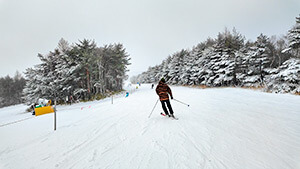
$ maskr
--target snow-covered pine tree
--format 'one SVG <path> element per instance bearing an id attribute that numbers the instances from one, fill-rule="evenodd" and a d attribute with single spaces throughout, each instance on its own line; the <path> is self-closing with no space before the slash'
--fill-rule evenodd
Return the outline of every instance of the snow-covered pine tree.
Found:
<path id="1" fill-rule="evenodd" d="M 12 78 L 8 75 L 4 77 L 0 77 L 0 108 L 3 107 L 12 105 L 19 104 L 23 102 L 22 95 L 22 91 L 25 85 L 25 80 L 22 76 L 18 71 L 16 71 L 15 76 Z"/>
<path id="2" fill-rule="evenodd" d="M 128 77 L 126 74 L 126 72 L 128 72 L 127 66 L 131 64 L 129 63 L 130 59 L 129 56 L 127 53 L 123 45 L 119 43 L 113 45 L 113 55 L 112 55 L 115 59 L 116 60 L 115 64 L 113 63 L 114 76 L 113 76 L 116 83 L 116 88 L 112 90 L 121 90 L 123 85 L 123 81 L 127 79 Z"/>
<path id="3" fill-rule="evenodd" d="M 245 86 L 253 86 L 257 87 L 263 85 L 265 81 L 265 75 L 266 77 L 269 73 L 272 61 L 273 58 L 274 60 L 274 47 L 271 43 L 269 39 L 266 35 L 260 34 L 252 47 L 250 47 L 246 55 L 247 55 L 247 60 L 248 68 L 247 77 L 246 77 L 244 82 Z"/>
<path id="4" fill-rule="evenodd" d="M 256 46 L 251 46 L 248 50 L 246 54 L 246 62 L 247 70 L 243 83 L 244 86 L 246 86 L 250 87 L 255 86 L 255 87 L 260 86 L 260 82 L 261 82 L 259 74 L 259 66 L 260 62 L 257 58 L 257 55 L 258 49 Z"/>
<path id="5" fill-rule="evenodd" d="M 42 71 L 43 70 L 39 69 L 40 65 L 37 65 L 33 67 L 35 68 L 29 68 L 24 72 L 25 76 L 26 82 L 25 86 L 23 90 L 23 98 L 26 104 L 29 104 L 37 102 L 37 98 L 41 98 L 42 90 L 41 84 L 42 76 Z"/>
<path id="6" fill-rule="evenodd" d="M 40 65 L 41 70 L 43 70 L 41 82 L 42 91 L 41 96 L 43 98 L 54 100 L 57 99 L 61 99 L 60 90 L 62 87 L 58 82 L 58 73 L 56 69 L 56 66 L 59 61 L 59 57 L 60 53 L 58 49 L 56 49 L 52 52 L 51 52 L 45 56 L 40 55 L 40 58 L 43 63 L 41 64 Z"/>
<path id="7" fill-rule="evenodd" d="M 89 99 L 91 96 L 91 83 L 90 78 L 91 64 L 89 64 L 95 61 L 93 60 L 92 59 L 93 53 L 96 47 L 96 43 L 95 42 L 90 40 L 85 39 L 75 44 L 70 52 L 70 56 L 73 60 L 79 67 L 76 69 L 77 79 L 79 83 L 74 92 L 74 94 L 79 96 L 81 100 L 82 99 Z"/>
<path id="8" fill-rule="evenodd" d="M 260 34 L 260 36 L 258 36 L 256 42 L 255 41 L 255 45 L 257 48 L 257 56 L 256 56 L 259 61 L 260 66 L 262 70 L 271 66 L 271 58 L 273 57 L 271 48 L 272 46 L 269 39 L 266 35 Z"/>
<path id="9" fill-rule="evenodd" d="M 116 91 L 120 91 L 121 90 L 123 85 L 123 81 L 127 79 L 128 77 L 126 74 L 127 70 L 128 72 L 127 66 L 130 65 L 129 61 L 130 59 L 128 54 L 127 54 L 125 49 L 122 44 L 118 43 L 119 44 L 114 44 L 112 50 L 112 55 L 114 62 L 110 63 L 112 64 L 113 76 L 114 82 L 115 84 L 113 89 L 112 90 Z"/>
<path id="10" fill-rule="evenodd" d="M 234 64 L 235 62 L 234 69 L 235 67 L 234 72 L 235 72 L 234 75 L 235 75 L 234 79 L 235 79 L 233 84 L 237 85 L 242 86 L 244 85 L 244 81 L 246 76 L 247 70 L 248 69 L 246 57 L 246 50 L 244 47 L 242 50 L 236 51 L 234 55 L 235 55 Z"/>
<path id="11" fill-rule="evenodd" d="M 282 63 L 289 59 L 291 56 L 292 55 L 288 52 L 281 52 L 288 47 L 288 42 L 287 37 L 286 35 L 282 36 L 277 36 L 273 35 L 270 39 L 271 42 L 275 48 L 274 52 L 273 53 L 273 62 L 271 67 L 273 68 L 277 68 L 282 65 Z"/>
<path id="12" fill-rule="evenodd" d="M 18 71 L 17 70 L 13 78 L 13 84 L 11 86 L 13 90 L 11 94 L 13 98 L 13 104 L 19 104 L 23 102 L 22 95 L 22 90 L 24 89 L 25 83 L 26 85 L 25 78 L 21 75 L 22 74 Z"/>
<path id="13" fill-rule="evenodd" d="M 300 58 L 300 14 L 299 17 L 296 17 L 296 23 L 293 27 L 293 28 L 289 30 L 288 35 L 289 47 L 284 50 L 283 51 L 283 52 L 290 51 L 291 51 L 293 55 L 299 58 Z"/>
<path id="14" fill-rule="evenodd" d="M 203 43 L 198 44 L 195 48 L 192 49 L 191 54 L 191 55 L 195 57 L 195 61 L 191 69 L 191 78 L 195 85 L 207 85 L 210 75 L 212 75 L 212 72 L 210 68 L 210 62 L 213 55 L 215 55 L 214 52 L 214 46 L 216 45 L 216 41 L 211 38 L 209 38 Z"/>
<path id="15" fill-rule="evenodd" d="M 189 51 L 183 59 L 183 62 L 179 80 L 178 83 L 178 84 L 182 85 L 191 84 L 189 83 L 193 84 L 193 83 L 190 78 L 192 73 L 192 67 L 194 63 L 193 60 L 195 59 L 194 56 L 193 57 Z"/>
<path id="16" fill-rule="evenodd" d="M 121 90 L 123 82 L 127 77 L 126 74 L 130 59 L 122 44 L 109 45 L 98 49 L 94 41 L 84 40 L 70 47 L 65 40 L 61 39 L 56 49 L 45 56 L 40 54 L 38 56 L 42 63 L 35 66 L 31 69 L 28 69 L 25 73 L 28 80 L 24 92 L 27 101 L 34 102 L 34 100 L 40 98 L 53 99 L 57 99 L 62 102 L 66 97 L 71 95 L 76 99 L 89 99 L 100 92 L 101 94 L 113 91 Z"/>
<path id="17" fill-rule="evenodd" d="M 161 71 L 162 68 L 161 67 L 162 63 L 161 65 L 157 65 L 151 68 L 151 72 L 149 74 L 150 77 L 148 78 L 150 79 L 149 83 L 154 83 L 159 81 L 161 76 L 162 76 Z"/>
<path id="18" fill-rule="evenodd" d="M 148 70 L 145 72 L 143 74 L 142 80 L 138 81 L 141 83 L 151 83 L 153 79 L 153 67 L 148 67 Z"/>
<path id="19" fill-rule="evenodd" d="M 58 98 L 59 96 L 60 100 L 64 100 L 66 97 L 75 96 L 74 93 L 75 88 L 77 85 L 77 81 L 76 74 L 74 73 L 78 66 L 72 59 L 68 54 L 70 52 L 71 48 L 68 42 L 62 38 L 59 42 L 57 48 L 58 52 L 58 56 L 57 61 L 55 68 L 55 72 L 57 73 L 56 80 L 57 80 L 57 84 L 59 87 L 59 93 Z"/>
<path id="20" fill-rule="evenodd" d="M 197 54 L 197 61 L 196 59 L 195 64 L 192 68 L 192 72 L 194 72 L 191 76 L 192 79 L 194 79 L 194 84 L 197 85 L 206 85 L 210 75 L 212 72 L 210 69 L 210 65 L 209 63 L 212 55 L 214 55 L 212 47 L 207 47 L 209 48 L 205 48 L 202 52 L 201 50 L 194 54 Z"/>
<path id="21" fill-rule="evenodd" d="M 235 85 L 260 87 L 264 85 L 270 81 L 270 76 L 273 77 L 279 72 L 276 70 L 282 63 L 291 57 L 290 54 L 280 52 L 286 45 L 285 39 L 283 38 L 276 40 L 268 38 L 266 35 L 261 34 L 254 43 L 249 41 L 245 45 L 244 40 L 245 38 L 234 29 L 232 33 L 226 29 L 223 33 L 219 33 L 218 37 L 215 40 L 210 38 L 202 44 L 205 44 L 203 48 L 194 48 L 185 55 L 180 56 L 179 52 L 176 53 L 164 60 L 162 64 L 157 67 L 161 67 L 163 73 L 157 75 L 152 68 L 142 74 L 138 75 L 138 79 L 148 79 L 152 76 L 160 76 L 161 74 L 167 79 L 170 84 L 179 84 L 215 86 L 230 86 Z M 299 23 L 300 17 L 297 17 L 297 26 Z M 291 32 L 295 33 L 297 29 L 293 29 Z M 298 44 L 294 42 L 289 44 Z M 299 37 L 295 35 L 292 37 Z M 294 48 L 299 46 L 293 46 Z"/>
<path id="22" fill-rule="evenodd" d="M 167 79 L 170 84 L 178 84 L 180 80 L 180 76 L 182 73 L 183 66 L 183 62 L 184 56 L 185 58 L 188 53 L 188 51 L 183 49 L 183 50 L 180 51 L 173 54 L 172 59 L 170 63 L 170 70 L 167 76 L 170 78 L 168 79 Z"/>
<path id="23" fill-rule="evenodd" d="M 162 78 L 163 77 L 167 80 L 171 77 L 168 77 L 169 71 L 170 73 L 171 63 L 170 65 L 172 58 L 173 57 L 169 55 L 162 63 L 162 71 L 161 69 L 162 73 L 161 72 L 162 76 L 158 78 Z"/>
<path id="24" fill-rule="evenodd" d="M 95 79 L 94 86 L 96 89 L 96 93 L 104 94 L 110 87 L 109 81 L 110 75 L 108 74 L 110 69 L 111 69 L 112 57 L 111 58 L 112 53 L 112 49 L 111 51 L 112 45 L 105 45 L 104 47 L 96 48 L 95 50 L 95 54 L 96 58 L 95 61 L 97 69 L 98 75 L 98 77 L 96 81 Z"/>
<path id="25" fill-rule="evenodd" d="M 300 59 L 295 58 L 291 58 L 283 63 L 279 68 L 270 78 L 268 85 L 268 89 L 274 92 L 285 93 L 296 93 L 300 94 Z"/>
<path id="26" fill-rule="evenodd" d="M 124 80 L 127 79 L 126 72 L 128 71 L 126 67 L 130 64 L 129 61 L 130 59 L 128 54 L 126 53 L 125 49 L 122 44 L 116 44 L 112 45 L 105 45 L 102 49 L 102 54 L 97 55 L 101 57 L 97 58 L 98 62 L 98 70 L 101 72 L 102 78 L 100 78 L 104 80 L 105 91 L 106 89 L 111 90 L 120 90 L 122 89 L 122 85 Z"/>
<path id="27" fill-rule="evenodd" d="M 158 83 L 160 80 L 164 75 L 163 68 L 165 61 L 162 62 L 162 63 L 156 66 L 155 71 L 156 72 L 154 76 L 154 81 L 151 82 L 153 83 Z"/>
<path id="28" fill-rule="evenodd" d="M 233 29 L 233 33 L 232 33 L 226 29 L 223 33 L 219 33 L 216 42 L 217 42 L 214 48 L 214 55 L 212 55 L 211 59 L 212 65 L 211 63 L 212 77 L 211 75 L 207 83 L 213 86 L 220 86 L 237 85 L 236 76 L 236 72 L 235 55 L 236 51 L 238 51 L 243 47 L 244 43 L 244 37 L 237 33 L 235 29 Z"/>
<path id="29" fill-rule="evenodd" d="M 103 47 L 98 48 L 98 47 L 94 49 L 93 55 L 91 57 L 92 62 L 89 63 L 91 68 L 90 69 L 90 77 L 91 89 L 93 94 L 97 93 L 104 94 L 107 90 L 112 91 L 121 90 L 124 82 L 128 77 L 126 74 L 127 70 L 127 66 L 131 64 L 129 63 L 130 59 L 128 54 L 127 54 L 125 49 L 122 44 L 114 44 L 106 45 Z"/>
<path id="30" fill-rule="evenodd" d="M 202 47 L 202 44 L 198 44 L 197 46 L 193 47 L 191 51 L 189 53 L 185 59 L 186 60 L 185 63 L 184 71 L 186 72 L 186 75 L 182 77 L 182 79 L 186 85 L 196 85 L 198 80 L 198 76 L 197 73 L 199 72 L 199 68 L 197 64 L 198 59 L 202 56 L 202 52 L 204 47 Z"/>
<path id="31" fill-rule="evenodd" d="M 187 53 L 186 57 L 184 57 L 183 64 L 182 74 L 180 78 L 181 82 L 180 84 L 190 85 L 194 85 L 199 84 L 199 78 L 201 78 L 201 70 L 200 72 L 201 62 L 202 60 L 199 59 L 203 56 L 203 51 L 207 46 L 205 41 L 204 43 L 200 43 L 192 48 L 192 50 Z"/>

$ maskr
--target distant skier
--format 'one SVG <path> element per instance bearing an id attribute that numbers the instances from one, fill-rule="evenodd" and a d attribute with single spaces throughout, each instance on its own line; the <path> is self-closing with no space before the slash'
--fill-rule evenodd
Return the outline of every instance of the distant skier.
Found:
<path id="1" fill-rule="evenodd" d="M 70 106 L 72 104 L 73 100 L 73 96 L 71 94 L 70 99 Z"/>
<path id="2" fill-rule="evenodd" d="M 162 107 L 164 111 L 167 116 L 175 118 L 174 115 L 174 113 L 171 106 L 169 99 L 169 94 L 172 100 L 173 98 L 173 96 L 171 90 L 167 84 L 166 85 L 165 80 L 163 77 L 159 82 L 159 83 L 156 88 L 156 92 L 159 97 L 160 101 L 161 101 Z M 169 110 L 169 113 L 166 107 L 166 103 Z"/>
<path id="3" fill-rule="evenodd" d="M 152 84 L 151 87 L 152 90 L 154 88 L 154 84 Z"/>
<path id="4" fill-rule="evenodd" d="M 35 108 L 37 104 L 35 103 L 31 105 L 31 109 L 33 110 L 32 115 L 35 115 Z"/>
<path id="5" fill-rule="evenodd" d="M 66 96 L 65 103 L 68 104 L 69 103 L 68 96 Z"/>
<path id="6" fill-rule="evenodd" d="M 51 106 L 51 100 L 49 100 L 46 105 L 47 106 Z"/>
<path id="7" fill-rule="evenodd" d="M 129 95 L 129 92 L 126 92 L 125 98 L 126 97 L 130 96 Z"/>

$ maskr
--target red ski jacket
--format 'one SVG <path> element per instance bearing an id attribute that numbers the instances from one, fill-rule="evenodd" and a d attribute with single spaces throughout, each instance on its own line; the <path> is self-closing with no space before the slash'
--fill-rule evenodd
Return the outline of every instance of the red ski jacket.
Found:
<path id="1" fill-rule="evenodd" d="M 171 98 L 173 97 L 172 94 L 171 90 L 168 85 L 164 83 L 161 81 L 160 81 L 156 88 L 156 92 L 160 99 L 160 101 L 166 100 L 170 100 L 169 99 L 168 93 L 171 97 Z"/>

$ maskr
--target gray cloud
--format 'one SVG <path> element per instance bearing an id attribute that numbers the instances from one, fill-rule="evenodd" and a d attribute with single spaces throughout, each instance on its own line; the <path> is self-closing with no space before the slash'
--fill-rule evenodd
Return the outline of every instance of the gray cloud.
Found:
<path id="1" fill-rule="evenodd" d="M 0 67 L 0 77 L 8 74 L 13 75 L 16 70 L 23 71 L 27 68 L 40 63 L 37 57 L 37 53 L 41 53 L 45 54 L 56 47 L 59 39 L 62 37 L 72 43 L 84 38 L 93 39 L 97 42 L 98 46 L 105 44 L 119 42 L 123 43 L 132 59 L 132 65 L 129 67 L 132 75 L 145 70 L 150 66 L 158 64 L 170 54 L 183 48 L 189 48 L 204 40 L 208 37 L 214 37 L 226 27 L 230 28 L 234 27 L 245 36 L 253 40 L 261 33 L 269 35 L 278 35 L 286 33 L 289 28 L 295 23 L 295 18 L 299 13 L 300 1 L 292 0 L 213 0 L 209 1 L 199 0 L 114 0 L 107 1 L 93 0 L 80 1 L 76 0 L 29 0 L 25 1 L 11 0 L 0 0 L 0 56 L 1 60 Z"/>

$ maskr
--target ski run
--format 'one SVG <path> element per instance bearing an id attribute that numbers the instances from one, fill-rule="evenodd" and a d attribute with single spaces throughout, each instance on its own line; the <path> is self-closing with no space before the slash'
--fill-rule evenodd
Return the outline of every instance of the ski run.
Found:
<path id="1" fill-rule="evenodd" d="M 49 114 L 35 117 L 28 113 L 24 113 L 27 106 L 23 105 L 12 106 L 0 109 L 0 169 L 7 169 L 300 169 L 300 97 L 288 94 L 272 94 L 248 89 L 234 88 L 219 88 L 203 89 L 171 86 L 174 98 L 189 104 L 189 107 L 173 100 L 171 102 L 175 115 L 180 120 L 172 120 L 161 115 L 162 109 L 159 101 L 150 118 L 148 117 L 158 98 L 151 85 L 143 84 L 135 91 L 135 86 L 127 87 L 130 92 L 128 97 L 122 94 L 115 97 L 112 105 L 111 98 L 97 101 L 57 106 L 57 131 L 53 130 L 53 114 Z"/>

